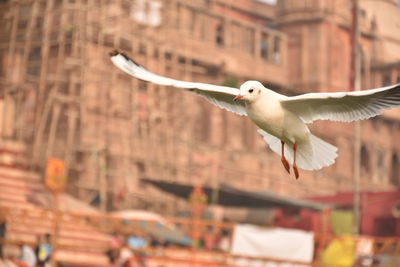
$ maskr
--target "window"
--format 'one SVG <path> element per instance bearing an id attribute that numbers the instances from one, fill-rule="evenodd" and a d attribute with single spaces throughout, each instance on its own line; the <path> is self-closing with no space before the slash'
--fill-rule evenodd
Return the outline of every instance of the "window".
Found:
<path id="1" fill-rule="evenodd" d="M 139 55 L 143 55 L 143 56 L 147 55 L 147 47 L 145 43 L 141 42 L 139 45 L 138 51 Z"/>
<path id="2" fill-rule="evenodd" d="M 391 80 L 390 75 L 386 74 L 387 75 L 384 75 L 382 82 L 382 86 L 387 86 L 391 84 Z"/>
<path id="3" fill-rule="evenodd" d="M 385 153 L 382 151 L 378 151 L 377 154 L 377 176 L 380 181 L 385 180 L 386 177 L 387 179 L 387 175 L 385 165 Z"/>
<path id="4" fill-rule="evenodd" d="M 244 33 L 243 31 L 244 36 L 242 37 L 244 37 L 243 42 L 244 40 L 244 45 L 245 51 L 246 51 L 252 54 L 255 52 L 255 32 L 253 28 L 244 28 Z"/>
<path id="5" fill-rule="evenodd" d="M 262 58 L 267 59 L 268 59 L 268 53 L 269 55 L 268 46 L 268 35 L 264 33 L 263 33 L 261 37 L 260 44 L 260 54 Z"/>
<path id="6" fill-rule="evenodd" d="M 137 172 L 139 177 L 143 177 L 145 175 L 146 171 L 146 167 L 144 163 L 140 161 L 137 161 L 136 164 Z"/>
<path id="7" fill-rule="evenodd" d="M 131 17 L 137 22 L 142 24 L 146 24 L 146 25 L 155 27 L 160 25 L 161 23 L 161 9 L 162 5 L 161 2 L 156 1 L 152 0 L 137 0 L 134 6 L 134 8 L 131 14 Z"/>
<path id="8" fill-rule="evenodd" d="M 362 145 L 361 150 L 361 164 L 362 170 L 366 172 L 367 174 L 370 170 L 370 161 L 369 152 L 365 145 Z"/>
<path id="9" fill-rule="evenodd" d="M 223 46 L 224 44 L 224 27 L 222 23 L 219 23 L 216 28 L 216 34 L 215 41 L 218 46 Z"/>
<path id="10" fill-rule="evenodd" d="M 131 51 L 132 49 L 132 42 L 130 40 L 123 38 L 121 38 L 120 41 L 120 48 L 125 51 Z"/>
<path id="11" fill-rule="evenodd" d="M 398 154 L 393 153 L 391 163 L 391 184 L 398 186 L 400 186 L 400 172 L 399 159 L 397 155 Z"/>
<path id="12" fill-rule="evenodd" d="M 6 61 L 5 50 L 0 50 L 0 76 L 4 77 L 6 73 Z"/>
<path id="13" fill-rule="evenodd" d="M 279 37 L 275 37 L 274 40 L 273 57 L 273 59 L 274 63 L 279 64 L 281 62 L 280 45 L 281 42 Z"/>

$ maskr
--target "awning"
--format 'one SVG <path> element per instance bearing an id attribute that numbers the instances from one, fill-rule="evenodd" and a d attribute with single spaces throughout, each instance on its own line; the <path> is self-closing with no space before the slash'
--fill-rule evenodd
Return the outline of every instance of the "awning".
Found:
<path id="1" fill-rule="evenodd" d="M 204 193 L 207 197 L 209 204 L 214 195 L 218 195 L 215 204 L 231 207 L 263 208 L 296 208 L 298 209 L 303 208 L 320 211 L 327 207 L 331 206 L 330 205 L 319 203 L 307 200 L 303 200 L 284 196 L 279 196 L 270 192 L 253 192 L 241 190 L 235 188 L 224 184 L 221 184 L 218 189 L 216 189 L 206 186 L 202 187 Z M 193 185 L 168 182 L 146 178 L 144 178 L 140 181 L 153 185 L 161 190 L 182 198 L 188 200 L 190 195 L 193 190 Z"/>

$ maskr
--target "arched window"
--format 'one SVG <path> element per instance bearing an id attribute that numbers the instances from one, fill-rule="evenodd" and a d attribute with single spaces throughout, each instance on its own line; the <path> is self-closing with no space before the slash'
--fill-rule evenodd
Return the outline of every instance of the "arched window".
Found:
<path id="1" fill-rule="evenodd" d="M 260 42 L 260 53 L 261 57 L 267 60 L 268 60 L 269 55 L 268 38 L 269 38 L 267 34 L 266 33 L 262 33 L 261 39 Z"/>
<path id="2" fill-rule="evenodd" d="M 391 79 L 389 74 L 385 74 L 382 81 L 382 86 L 389 86 L 391 83 Z"/>
<path id="3" fill-rule="evenodd" d="M 361 167 L 363 171 L 368 172 L 370 171 L 370 159 L 369 152 L 365 145 L 362 145 L 361 150 Z"/>
<path id="4" fill-rule="evenodd" d="M 221 22 L 216 26 L 216 30 L 215 41 L 218 46 L 223 46 L 224 44 L 224 27 L 222 22 Z"/>
<path id="5" fill-rule="evenodd" d="M 393 185 L 400 186 L 400 172 L 399 159 L 396 153 L 393 153 L 391 161 L 391 182 Z"/>
<path id="6" fill-rule="evenodd" d="M 385 169 L 385 159 L 384 161 L 385 155 L 383 151 L 378 151 L 377 154 L 377 164 L 378 176 L 379 180 L 383 180 L 384 179 Z"/>

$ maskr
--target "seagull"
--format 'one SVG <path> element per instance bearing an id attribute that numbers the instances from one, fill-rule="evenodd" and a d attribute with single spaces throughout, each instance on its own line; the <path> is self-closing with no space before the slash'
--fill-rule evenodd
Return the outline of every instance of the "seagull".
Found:
<path id="1" fill-rule="evenodd" d="M 180 88 L 199 95 L 218 107 L 232 112 L 242 116 L 247 116 L 259 127 L 258 132 L 271 149 L 281 157 L 281 161 L 286 171 L 290 174 L 290 161 L 297 180 L 299 176 L 299 169 L 310 170 L 318 170 L 324 167 L 332 165 L 337 157 L 337 148 L 312 134 L 307 125 L 316 120 L 327 120 L 343 122 L 348 122 L 367 119 L 379 115 L 386 109 L 400 107 L 400 84 L 369 90 L 346 92 L 320 93 L 309 93 L 291 97 L 280 94 L 265 87 L 258 81 L 246 81 L 238 88 L 195 82 L 190 82 L 168 78 L 151 72 L 133 60 L 123 53 L 116 51 L 111 51 L 110 57 L 115 66 L 126 73 L 138 79 L 160 85 Z"/>

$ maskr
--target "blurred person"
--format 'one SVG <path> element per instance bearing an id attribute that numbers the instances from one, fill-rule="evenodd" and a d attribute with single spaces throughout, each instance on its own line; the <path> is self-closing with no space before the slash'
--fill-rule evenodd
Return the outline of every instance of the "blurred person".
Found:
<path id="1" fill-rule="evenodd" d="M 160 239 L 156 236 L 152 235 L 150 239 L 150 246 L 156 248 L 162 246 L 162 243 L 161 239 Z"/>
<path id="2" fill-rule="evenodd" d="M 127 245 L 133 249 L 142 249 L 147 247 L 148 245 L 148 243 L 141 233 L 137 232 L 130 235 L 129 236 L 127 240 Z"/>
<path id="3" fill-rule="evenodd" d="M 111 242 L 110 246 L 112 247 L 106 252 L 106 254 L 109 260 L 110 264 L 115 264 L 120 256 L 120 249 L 123 244 L 123 240 L 120 235 L 118 235 L 115 231 L 112 235 Z"/>
<path id="4" fill-rule="evenodd" d="M 163 248 L 171 246 L 171 242 L 161 237 L 156 237 L 158 236 L 153 235 L 150 240 L 150 246 L 153 247 L 163 247 Z"/>
<path id="5" fill-rule="evenodd" d="M 155 249 L 155 254 L 159 256 L 164 255 L 164 248 L 166 248 L 170 246 L 170 242 L 160 237 L 153 235 L 150 240 L 150 246 Z"/>
<path id="6" fill-rule="evenodd" d="M 19 262 L 18 266 L 36 267 L 37 260 L 36 255 L 33 249 L 29 246 L 25 244 L 23 244 L 19 246 L 20 250 L 20 253 L 18 257 L 17 256 L 17 261 Z"/>
<path id="7" fill-rule="evenodd" d="M 133 256 L 133 254 L 131 250 L 127 246 L 123 246 L 120 251 L 120 256 L 117 261 L 117 266 L 122 267 L 129 267 L 133 264 L 130 263 Z"/>
<path id="8" fill-rule="evenodd" d="M 38 236 L 38 244 L 35 250 L 37 261 L 38 266 L 42 266 L 45 267 L 50 266 L 52 252 L 51 235 L 47 233 L 48 234 Z"/>
<path id="9" fill-rule="evenodd" d="M 230 248 L 230 238 L 229 231 L 226 229 L 222 229 L 221 231 L 221 235 L 218 244 L 218 249 L 224 252 L 229 252 Z"/>
<path id="10" fill-rule="evenodd" d="M 131 266 L 130 261 L 133 256 L 132 250 L 131 249 L 128 244 L 128 239 L 125 239 L 125 241 L 121 248 L 119 252 L 119 256 L 117 262 L 117 266 L 123 267 L 127 267 Z"/>
<path id="11" fill-rule="evenodd" d="M 140 251 L 148 247 L 149 243 L 148 241 L 142 233 L 138 232 L 135 232 L 129 236 L 127 240 L 128 246 L 134 250 L 134 257 L 135 261 L 134 261 L 137 266 L 144 267 L 146 266 L 146 254 L 144 251 Z"/>
<path id="12" fill-rule="evenodd" d="M 206 250 L 211 250 L 215 248 L 216 248 L 217 240 L 217 234 L 213 229 L 211 226 L 208 226 L 204 234 L 203 235 L 203 245 Z"/>
<path id="13" fill-rule="evenodd" d="M 6 219 L 4 215 L 0 213 L 0 239 L 1 239 L 5 238 L 6 230 Z M 3 244 L 0 240 L 0 259 L 2 259 L 4 257 L 3 252 Z"/>

